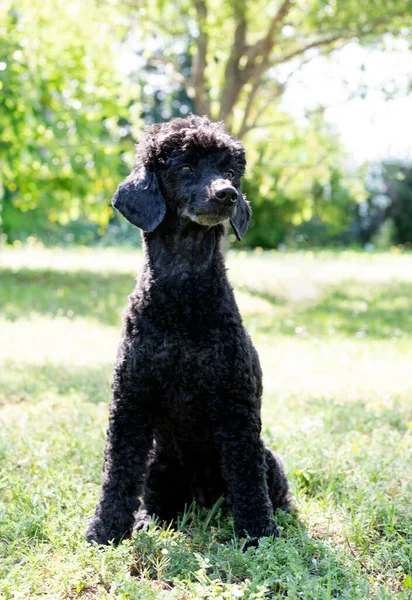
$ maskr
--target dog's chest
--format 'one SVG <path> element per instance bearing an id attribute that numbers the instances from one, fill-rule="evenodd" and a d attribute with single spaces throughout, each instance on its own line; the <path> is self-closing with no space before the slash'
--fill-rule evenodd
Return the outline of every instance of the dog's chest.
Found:
<path id="1" fill-rule="evenodd" d="M 226 361 L 224 357 L 224 349 L 220 344 L 216 344 L 211 347 L 204 343 L 195 343 L 182 338 L 169 346 L 169 351 L 165 356 L 165 366 L 168 372 L 166 393 L 179 398 L 179 402 L 186 406 L 192 404 L 194 398 L 198 395 L 204 395 L 208 393 L 213 393 L 224 369 Z"/>
<path id="2" fill-rule="evenodd" d="M 166 415 L 170 423 L 175 421 L 179 423 L 182 419 L 187 423 L 189 419 L 193 424 L 202 422 L 207 417 L 209 400 L 214 397 L 222 381 L 227 362 L 223 357 L 224 349 L 218 345 L 211 347 L 206 343 L 196 343 L 187 339 L 181 339 L 175 343 L 169 345 L 169 351 L 165 357 L 164 367 L 168 373 L 163 379 L 162 389 L 160 397 L 162 413 Z"/>
<path id="3" fill-rule="evenodd" d="M 201 442 L 205 441 L 210 437 L 211 429 L 209 419 L 209 406 L 213 391 L 209 389 L 201 383 L 195 379 L 185 378 L 182 382 L 175 378 L 166 385 L 159 399 L 159 410 L 157 414 L 158 425 L 162 428 L 171 433 L 174 439 L 183 442 Z"/>
<path id="4" fill-rule="evenodd" d="M 180 335 L 167 337 L 164 347 L 164 365 L 168 372 L 168 386 L 188 391 L 188 396 L 198 393 L 213 393 L 221 380 L 229 371 L 236 351 L 234 342 L 228 338 L 224 338 L 221 333 L 208 333 L 199 340 L 189 335 L 185 336 L 180 333 Z M 191 402 L 188 397 L 185 402 Z"/>

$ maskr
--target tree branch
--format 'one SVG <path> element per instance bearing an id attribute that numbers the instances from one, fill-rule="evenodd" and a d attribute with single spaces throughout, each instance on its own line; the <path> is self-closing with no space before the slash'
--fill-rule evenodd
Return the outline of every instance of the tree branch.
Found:
<path id="1" fill-rule="evenodd" d="M 249 103 L 250 95 L 248 99 L 249 110 L 247 112 L 245 108 L 245 114 L 238 132 L 237 135 L 241 140 L 250 130 L 260 127 L 263 127 L 263 125 L 257 123 L 259 119 L 269 106 L 273 103 L 274 99 L 282 95 L 284 91 L 284 86 L 278 83 L 277 89 L 275 94 L 271 94 L 270 97 L 265 104 L 260 110 L 256 112 L 255 118 L 250 122 L 248 122 L 246 111 L 249 115 L 250 111 L 250 108 L 253 102 L 253 98 Z M 259 87 L 258 85 L 255 92 L 256 93 L 258 87 Z M 287 121 L 281 121 L 284 123 Z"/>
<path id="2" fill-rule="evenodd" d="M 260 86 L 264 74 L 269 64 L 269 57 L 275 41 L 276 32 L 292 7 L 293 0 L 284 0 L 279 9 L 273 18 L 264 37 L 252 46 L 247 47 L 245 43 L 246 27 L 245 12 L 246 8 L 244 2 L 240 3 L 235 1 L 235 11 L 238 23 L 236 31 L 234 48 L 225 70 L 225 86 L 222 91 L 219 118 L 223 120 L 228 119 L 238 99 L 243 86 L 250 80 L 254 79 L 252 90 L 252 101 Z M 244 56 L 248 57 L 244 68 L 240 69 L 240 60 Z M 248 101 L 248 113 L 252 103 Z M 240 132 L 246 120 L 243 119 Z"/>
<path id="3" fill-rule="evenodd" d="M 245 51 L 246 25 L 246 21 L 245 12 L 246 8 L 244 0 L 235 0 L 234 5 L 234 14 L 236 21 L 236 27 L 233 47 L 225 68 L 224 78 L 225 84 L 222 90 L 220 98 L 220 104 L 219 119 L 228 121 L 229 116 L 233 107 L 237 101 L 241 90 L 245 82 L 244 77 L 240 69 L 240 60 Z M 230 128 L 230 122 L 226 123 Z"/>
<path id="4" fill-rule="evenodd" d="M 195 6 L 197 17 L 197 22 L 199 30 L 199 35 L 197 39 L 197 48 L 192 60 L 192 79 L 195 92 L 195 102 L 198 114 L 204 114 L 211 117 L 210 104 L 206 87 L 205 76 L 207 61 L 208 35 L 206 31 L 207 8 L 204 0 L 197 0 Z"/>
<path id="5" fill-rule="evenodd" d="M 274 64 L 282 64 L 298 56 L 311 49 L 323 46 L 331 45 L 338 41 L 347 41 L 355 37 L 363 39 L 362 38 L 372 34 L 377 33 L 376 29 L 381 25 L 383 25 L 394 18 L 404 16 L 404 13 L 393 13 L 369 23 L 367 25 L 361 24 L 358 28 L 340 31 L 329 37 L 314 41 L 295 50 L 286 55 L 274 60 Z"/>
<path id="6" fill-rule="evenodd" d="M 340 40 L 344 40 L 352 37 L 356 34 L 352 34 L 347 38 L 341 34 L 339 34 L 329 38 L 321 40 L 316 40 L 306 45 L 301 47 L 286 55 L 281 57 L 274 61 L 276 65 L 281 64 L 287 62 L 311 49 L 312 49 L 327 45 L 331 45 Z"/>
<path id="7" fill-rule="evenodd" d="M 245 107 L 243 116 L 241 124 L 237 133 L 237 137 L 241 138 L 252 129 L 258 127 L 263 127 L 263 125 L 256 125 L 256 123 L 248 124 L 248 118 L 253 105 L 254 98 L 259 88 L 263 82 L 263 72 L 260 77 L 254 81 L 251 91 L 248 96 L 247 102 Z M 313 60 L 313 56 L 304 60 L 295 68 L 288 74 L 285 81 L 281 84 L 282 90 L 286 87 L 287 83 L 294 74 L 298 71 L 306 64 Z M 259 114 L 262 115 L 264 111 L 260 111 Z"/>
<path id="8" fill-rule="evenodd" d="M 227 119 L 236 103 L 243 87 L 250 79 L 254 78 L 256 83 L 254 94 L 260 86 L 262 77 L 268 65 L 269 57 L 275 41 L 276 32 L 292 7 L 293 0 L 284 0 L 275 16 L 274 16 L 264 37 L 252 46 L 247 47 L 245 43 L 246 27 L 245 11 L 246 7 L 244 2 L 235 1 L 234 6 L 238 24 L 236 30 L 234 48 L 225 70 L 225 86 L 222 92 L 219 118 L 223 120 Z M 244 68 L 240 69 L 240 60 L 244 56 L 248 57 Z"/>
<path id="9" fill-rule="evenodd" d="M 279 10 L 273 18 L 270 24 L 266 35 L 253 45 L 249 47 L 246 53 L 248 60 L 245 69 L 253 68 L 258 57 L 267 54 L 271 49 L 273 47 L 275 34 L 278 28 L 289 12 L 293 4 L 293 0 L 284 0 Z"/>
<path id="10" fill-rule="evenodd" d="M 243 116 L 241 124 L 237 133 L 237 137 L 241 139 L 250 129 L 247 124 L 248 119 L 253 103 L 256 94 L 259 88 L 261 83 L 261 79 L 254 81 L 251 91 L 248 96 L 247 102 L 245 107 Z"/>

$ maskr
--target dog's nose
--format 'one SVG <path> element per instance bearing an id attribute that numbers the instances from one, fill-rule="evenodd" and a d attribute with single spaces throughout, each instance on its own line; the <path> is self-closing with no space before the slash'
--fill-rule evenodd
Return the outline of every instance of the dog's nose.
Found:
<path id="1" fill-rule="evenodd" d="M 238 191 L 232 186 L 225 186 L 215 190 L 214 199 L 223 204 L 232 204 L 236 202 L 238 198 Z"/>

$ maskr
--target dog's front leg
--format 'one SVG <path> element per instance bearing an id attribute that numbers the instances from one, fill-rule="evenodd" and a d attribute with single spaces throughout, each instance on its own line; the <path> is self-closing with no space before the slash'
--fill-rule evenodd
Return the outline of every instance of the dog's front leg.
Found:
<path id="1" fill-rule="evenodd" d="M 260 421 L 255 414 L 244 414 L 238 415 L 233 414 L 223 423 L 217 425 L 215 438 L 220 453 L 223 476 L 226 482 L 235 522 L 235 531 L 240 538 L 246 534 L 255 539 L 265 536 L 274 536 L 278 535 L 276 524 L 272 518 L 272 506 L 269 496 L 265 471 L 264 446 L 260 436 Z"/>
<path id="2" fill-rule="evenodd" d="M 142 400 L 147 392 L 136 387 L 129 390 L 119 390 L 114 384 L 114 397 L 110 408 L 109 423 L 105 452 L 103 484 L 98 505 L 86 531 L 86 541 L 106 544 L 112 540 L 116 543 L 122 539 L 130 536 L 134 522 L 134 513 L 139 507 L 140 503 L 138 497 L 142 491 L 149 451 L 152 447 L 153 437 L 152 428 L 148 412 L 144 407 Z"/>

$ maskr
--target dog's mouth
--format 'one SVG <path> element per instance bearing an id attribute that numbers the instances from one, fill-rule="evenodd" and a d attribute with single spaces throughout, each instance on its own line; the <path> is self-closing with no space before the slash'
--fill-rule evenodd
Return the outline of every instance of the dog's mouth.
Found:
<path id="1" fill-rule="evenodd" d="M 183 215 L 198 224 L 206 226 L 213 226 L 227 221 L 232 218 L 235 212 L 235 206 L 223 206 L 212 201 L 208 203 L 209 206 L 202 209 L 194 210 L 185 210 Z"/>
<path id="2" fill-rule="evenodd" d="M 217 225 L 226 221 L 230 218 L 229 216 L 225 217 L 204 213 L 206 214 L 200 214 L 191 216 L 191 220 L 201 225 L 206 226 L 212 226 Z"/>

